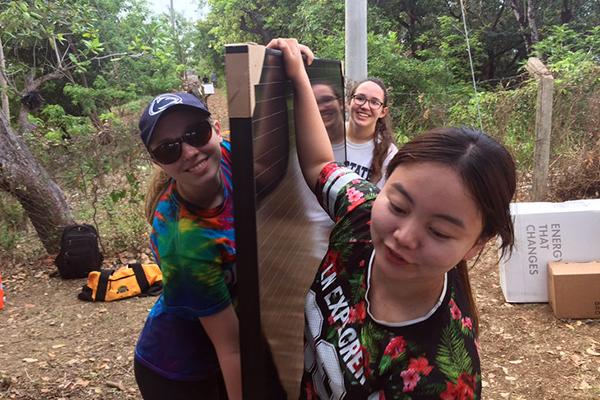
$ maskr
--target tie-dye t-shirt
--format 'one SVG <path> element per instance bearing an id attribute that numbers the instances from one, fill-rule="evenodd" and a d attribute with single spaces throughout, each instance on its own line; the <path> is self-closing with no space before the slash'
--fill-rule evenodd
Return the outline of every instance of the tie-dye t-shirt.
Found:
<path id="1" fill-rule="evenodd" d="M 221 146 L 221 169 L 224 185 L 224 201 L 220 206 L 212 209 L 200 209 L 183 200 L 177 193 L 176 182 L 172 180 L 161 196 L 156 208 L 151 236 L 151 247 L 163 273 L 163 292 L 150 312 L 137 344 L 135 355 L 137 360 L 166 378 L 178 380 L 195 380 L 214 374 L 219 368 L 214 348 L 198 318 L 216 314 L 234 302 L 236 297 L 235 245 L 234 238 L 230 148 L 229 142 L 224 140 Z"/>

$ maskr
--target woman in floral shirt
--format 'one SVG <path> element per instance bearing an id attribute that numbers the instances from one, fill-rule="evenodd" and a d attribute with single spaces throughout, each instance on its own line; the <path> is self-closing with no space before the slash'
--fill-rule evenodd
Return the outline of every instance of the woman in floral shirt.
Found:
<path id="1" fill-rule="evenodd" d="M 332 160 L 331 150 L 300 57 L 301 47 L 293 40 L 278 39 L 269 45 L 283 50 L 287 73 L 295 88 L 296 123 L 299 160 L 309 187 L 314 188 L 320 203 L 336 223 L 331 235 L 327 253 L 308 292 L 305 305 L 305 368 L 301 390 L 301 399 L 481 399 L 481 379 L 478 344 L 478 318 L 469 282 L 466 261 L 478 255 L 487 241 L 499 235 L 501 251 L 510 251 L 514 239 L 509 207 L 516 185 L 514 160 L 506 149 L 484 133 L 466 128 L 436 129 L 420 135 L 404 146 L 392 160 L 386 172 L 387 180 L 381 192 L 372 184 Z"/>

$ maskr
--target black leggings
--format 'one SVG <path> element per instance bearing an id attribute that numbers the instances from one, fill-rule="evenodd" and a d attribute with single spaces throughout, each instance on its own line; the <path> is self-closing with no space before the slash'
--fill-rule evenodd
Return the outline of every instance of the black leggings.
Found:
<path id="1" fill-rule="evenodd" d="M 216 376 L 197 381 L 179 381 L 166 378 L 134 359 L 134 364 L 135 378 L 143 400 L 185 400 L 199 398 L 200 395 L 203 400 L 226 400 L 228 399 L 223 378 L 220 371 Z M 266 350 L 267 372 L 268 385 L 267 394 L 269 400 L 287 400 L 287 395 L 280 381 L 270 349 L 265 339 Z"/>
<path id="2" fill-rule="evenodd" d="M 134 364 L 135 378 L 143 400 L 185 400 L 199 398 L 210 400 L 227 400 L 227 395 L 223 379 L 220 373 L 213 377 L 195 381 L 183 381 L 173 380 L 166 378 L 147 367 L 135 359 Z"/>

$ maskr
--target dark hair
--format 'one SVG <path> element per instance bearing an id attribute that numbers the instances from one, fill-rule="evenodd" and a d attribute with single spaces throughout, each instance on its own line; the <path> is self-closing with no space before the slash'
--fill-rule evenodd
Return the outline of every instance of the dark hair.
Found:
<path id="1" fill-rule="evenodd" d="M 340 88 L 339 85 L 337 85 L 333 83 L 326 80 L 321 80 L 323 81 L 314 80 L 316 81 L 311 81 L 311 87 L 313 87 L 319 85 L 325 86 L 331 90 L 335 96 L 335 97 L 341 101 L 343 101 Z"/>
<path id="2" fill-rule="evenodd" d="M 373 183 L 377 183 L 383 175 L 383 162 L 387 156 L 390 145 L 394 142 L 392 124 L 389 112 L 385 116 L 378 119 L 376 123 L 374 135 L 374 144 L 373 155 L 370 174 L 368 180 Z M 360 85 L 366 82 L 372 82 L 378 85 L 382 90 L 384 95 L 383 102 L 383 107 L 388 107 L 388 92 L 383 81 L 377 78 L 370 77 L 355 84 L 350 93 L 349 99 L 351 99 Z"/>
<path id="3" fill-rule="evenodd" d="M 500 248 L 503 255 L 511 252 L 514 244 L 514 232 L 512 219 L 510 213 L 510 204 L 516 189 L 516 171 L 514 159 L 505 147 L 485 133 L 469 128 L 436 128 L 419 135 L 401 148 L 388 165 L 386 176 L 389 177 L 398 165 L 410 163 L 427 162 L 441 163 L 454 169 L 459 174 L 479 208 L 482 215 L 483 228 L 480 239 L 489 239 L 499 235 L 501 241 Z M 460 273 L 472 307 L 476 326 L 478 326 L 477 312 L 471 290 L 466 262 L 461 261 L 457 266 Z"/>

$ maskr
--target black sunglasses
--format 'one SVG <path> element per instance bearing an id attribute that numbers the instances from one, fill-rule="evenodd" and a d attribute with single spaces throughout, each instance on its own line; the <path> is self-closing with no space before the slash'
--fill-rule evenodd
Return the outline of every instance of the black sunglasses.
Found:
<path id="1" fill-rule="evenodd" d="M 152 158 L 159 163 L 164 164 L 171 164 L 177 161 L 181 157 L 183 143 L 186 143 L 191 146 L 196 147 L 202 147 L 208 143 L 212 135 L 212 127 L 209 122 L 205 120 L 193 126 L 179 138 L 171 141 L 163 142 L 153 149 L 149 151 Z"/>

